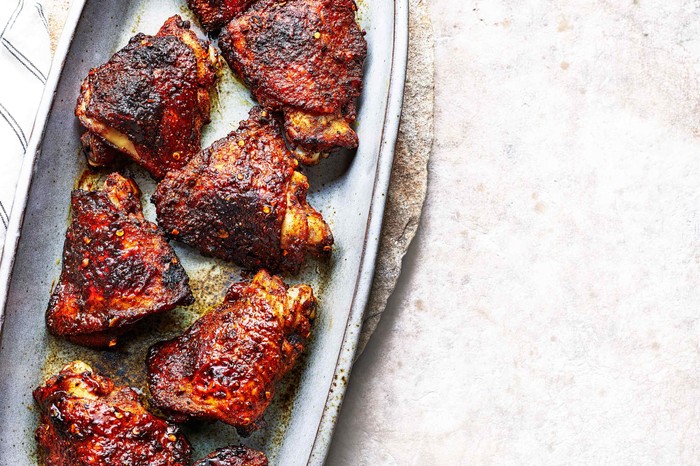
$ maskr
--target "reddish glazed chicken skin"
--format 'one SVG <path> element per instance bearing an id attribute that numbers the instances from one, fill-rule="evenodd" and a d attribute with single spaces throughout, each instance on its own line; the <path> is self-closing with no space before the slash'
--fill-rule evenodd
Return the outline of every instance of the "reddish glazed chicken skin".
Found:
<path id="1" fill-rule="evenodd" d="M 307 164 L 317 163 L 321 154 L 340 148 L 355 148 L 358 144 L 358 136 L 350 126 L 356 119 L 356 99 L 362 90 L 363 64 L 367 54 L 367 44 L 355 18 L 356 6 L 354 0 L 257 0 L 244 13 L 236 15 L 221 33 L 219 43 L 224 57 L 234 71 L 250 86 L 252 94 L 262 106 L 283 113 L 286 137 L 301 162 Z"/>
<path id="2" fill-rule="evenodd" d="M 188 0 L 187 2 L 190 9 L 194 12 L 203 28 L 209 32 L 215 32 L 222 28 L 232 19 L 237 15 L 243 12 L 254 0 Z"/>
<path id="3" fill-rule="evenodd" d="M 251 110 L 249 119 L 241 123 L 238 130 L 231 133 L 194 157 L 184 169 L 170 173 L 158 185 L 152 199 L 156 206 L 159 223 L 169 237 L 183 242 L 199 250 L 202 254 L 235 262 L 243 267 L 253 270 L 265 268 L 273 272 L 283 271 L 297 274 L 308 253 L 323 258 L 329 257 L 334 239 L 321 215 L 306 202 L 308 182 L 306 177 L 296 170 L 298 164 L 286 147 L 277 122 L 263 109 L 256 107 Z"/>
<path id="4" fill-rule="evenodd" d="M 178 338 L 152 346 L 147 357 L 148 385 L 156 406 L 177 422 L 195 419 L 213 421 L 217 420 L 234 426 L 244 435 L 258 428 L 261 417 L 272 399 L 276 382 L 292 367 L 303 350 L 310 333 L 311 320 L 314 316 L 316 303 L 312 290 L 308 285 L 286 286 L 279 277 L 272 276 L 263 270 L 258 273 L 251 282 L 240 282 L 231 286 L 223 303 L 202 317 Z"/>
<path id="5" fill-rule="evenodd" d="M 72 195 L 72 222 L 67 232 L 64 246 L 62 272 L 51 296 L 46 316 L 49 332 L 79 344 L 94 347 L 111 347 L 117 345 L 117 339 L 137 321 L 149 315 L 166 311 L 180 305 L 192 304 L 193 300 L 187 275 L 174 252 L 156 225 L 144 219 L 141 206 L 139 189 L 133 181 L 115 173 L 107 178 L 101 191 L 75 190 Z"/>
<path id="6" fill-rule="evenodd" d="M 188 466 L 190 462 L 190 446 L 176 426 L 151 414 L 140 404 L 138 395 L 132 388 L 116 387 L 111 380 L 93 372 L 90 366 L 81 361 L 76 361 L 63 368 L 60 372 L 34 391 L 33 395 L 40 409 L 40 422 L 35 435 L 40 448 L 40 453 L 46 466 L 123 466 Z"/>
<path id="7" fill-rule="evenodd" d="M 81 138 L 91 166 L 100 166 L 113 162 L 118 151 L 126 155 L 147 169 L 155 179 L 160 179 L 170 170 L 182 167 L 200 148 L 202 125 L 209 122 L 210 102 L 209 91 L 215 82 L 214 65 L 216 58 L 213 49 L 195 35 L 189 28 L 189 23 L 178 16 L 174 16 L 167 20 L 155 37 L 139 33 L 105 64 L 91 70 L 82 85 L 75 113 L 91 135 Z"/>

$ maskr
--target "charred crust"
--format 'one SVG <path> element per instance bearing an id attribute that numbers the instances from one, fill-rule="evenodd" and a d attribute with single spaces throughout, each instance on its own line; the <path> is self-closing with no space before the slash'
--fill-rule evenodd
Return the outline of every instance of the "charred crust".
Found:
<path id="1" fill-rule="evenodd" d="M 90 464 L 116 465 L 121 464 L 144 464 L 164 466 L 184 466 L 189 464 L 191 453 L 189 444 L 177 427 L 149 413 L 142 405 L 136 392 L 129 387 L 116 387 L 111 380 L 92 372 L 90 367 L 79 361 L 75 361 L 34 391 L 33 396 L 40 410 L 40 422 L 35 434 L 45 464 L 64 466 L 86 466 Z"/>
<path id="2" fill-rule="evenodd" d="M 312 293 L 296 294 L 294 299 L 288 300 L 288 287 L 279 279 L 261 270 L 250 283 L 242 282 L 233 285 L 221 305 L 203 316 L 179 337 L 154 345 L 149 349 L 146 362 L 148 383 L 154 404 L 172 419 L 180 421 L 195 419 L 210 421 L 218 420 L 233 426 L 243 435 L 248 435 L 261 426 L 263 413 L 273 398 L 275 383 L 292 367 L 305 346 L 310 326 L 308 309 L 316 301 Z"/>
<path id="3" fill-rule="evenodd" d="M 209 121 L 210 105 L 208 91 L 215 81 L 214 66 L 210 61 L 208 44 L 199 40 L 189 28 L 189 22 L 175 16 L 166 21 L 157 35 L 151 36 L 140 33 L 130 39 L 129 43 L 115 54 L 104 64 L 91 70 L 83 82 L 75 113 L 83 124 L 91 131 L 107 139 L 120 141 L 117 148 L 146 168 L 156 179 L 160 179 L 170 170 L 182 167 L 199 150 L 202 125 Z"/>
<path id="4" fill-rule="evenodd" d="M 154 224 L 145 220 L 141 210 L 138 188 L 133 181 L 115 173 L 109 176 L 100 191 L 75 190 L 72 195 L 72 222 L 66 234 L 61 275 L 52 293 L 46 315 L 46 322 L 50 332 L 82 345 L 94 347 L 115 347 L 118 337 L 124 334 L 133 323 L 148 315 L 169 310 L 180 304 L 190 304 L 193 299 L 188 278 L 173 250 Z"/>
<path id="5" fill-rule="evenodd" d="M 219 36 L 219 45 L 225 59 L 234 71 L 244 80 L 259 103 L 268 109 L 302 112 L 317 116 L 334 116 L 345 120 L 347 125 L 355 120 L 355 100 L 361 93 L 364 61 L 367 55 L 367 45 L 363 34 L 355 20 L 356 5 L 353 0 L 289 0 L 283 3 L 272 0 L 259 0 L 228 23 Z M 316 152 L 326 152 L 340 147 L 357 148 L 357 135 L 351 130 L 336 134 L 321 125 L 304 130 L 286 131 L 291 147 Z M 291 76 L 288 72 L 289 68 L 299 71 Z"/>
<path id="6" fill-rule="evenodd" d="M 264 108 L 256 107 L 250 111 L 250 117 L 241 123 L 238 130 L 217 141 L 194 157 L 184 169 L 169 174 L 159 183 L 151 200 L 155 204 L 159 223 L 167 236 L 194 247 L 204 255 L 234 262 L 249 270 L 268 269 L 272 271 L 298 272 L 305 258 L 308 232 L 300 232 L 300 236 L 288 245 L 282 246 L 282 228 L 288 209 L 288 196 L 297 164 L 286 147 L 277 118 Z M 305 203 L 305 191 L 301 197 Z"/>

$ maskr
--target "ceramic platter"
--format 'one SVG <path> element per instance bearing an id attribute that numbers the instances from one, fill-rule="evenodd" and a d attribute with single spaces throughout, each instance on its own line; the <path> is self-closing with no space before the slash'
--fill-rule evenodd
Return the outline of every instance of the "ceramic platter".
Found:
<path id="1" fill-rule="evenodd" d="M 230 264 L 205 258 L 178 243 L 173 244 L 190 277 L 197 304 L 147 320 L 119 351 L 92 351 L 48 336 L 43 319 L 52 286 L 59 276 L 63 241 L 68 222 L 70 193 L 87 166 L 79 146 L 80 127 L 73 113 L 80 85 L 90 68 L 103 63 L 138 31 L 154 35 L 165 20 L 176 13 L 191 21 L 200 37 L 204 36 L 183 0 L 105 2 L 74 0 L 60 41 L 18 185 L 0 270 L 0 465 L 34 465 L 38 458 L 33 435 L 38 415 L 31 396 L 32 389 L 72 359 L 82 359 L 117 382 L 145 390 L 145 352 L 150 344 L 181 332 L 201 314 L 219 303 L 230 283 L 240 280 L 240 270 Z M 333 258 L 327 263 L 309 261 L 298 276 L 282 276 L 288 284 L 307 282 L 313 286 L 320 304 L 309 345 L 298 366 L 279 384 L 275 400 L 264 416 L 268 426 L 241 440 L 233 428 L 220 424 L 187 424 L 184 429 L 198 459 L 218 447 L 239 442 L 264 450 L 273 464 L 286 465 L 323 464 L 352 363 L 372 280 L 401 107 L 407 55 L 408 16 L 407 1 L 360 1 L 357 19 L 365 30 L 369 49 L 357 124 L 360 143 L 358 151 L 335 154 L 315 167 L 303 169 L 311 184 L 309 200 L 328 220 L 336 241 Z M 254 104 L 246 87 L 224 66 L 212 100 L 212 121 L 205 129 L 202 144 L 206 146 L 234 130 Z M 141 187 L 146 218 L 156 219 L 150 199 L 155 184 L 143 171 L 133 165 L 129 169 Z"/>

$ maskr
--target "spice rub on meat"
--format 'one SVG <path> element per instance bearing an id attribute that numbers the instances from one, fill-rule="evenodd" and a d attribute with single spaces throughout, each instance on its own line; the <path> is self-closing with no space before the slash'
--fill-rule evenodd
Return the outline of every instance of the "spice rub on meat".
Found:
<path id="1" fill-rule="evenodd" d="M 295 169 L 298 164 L 286 147 L 277 122 L 263 109 L 256 107 L 251 110 L 249 119 L 241 123 L 238 129 L 195 156 L 185 168 L 170 173 L 158 185 L 152 199 L 156 206 L 159 223 L 169 237 L 179 240 L 199 250 L 202 254 L 235 262 L 243 267 L 254 270 L 265 268 L 273 272 L 283 271 L 297 273 L 308 253 L 323 258 L 330 256 L 333 242 L 331 231 L 319 212 L 306 202 L 308 179 Z"/>
<path id="2" fill-rule="evenodd" d="M 81 122 L 92 135 L 82 139 L 90 163 L 94 166 L 108 164 L 115 159 L 115 149 L 131 158 L 148 170 L 156 179 L 160 179 L 170 170 L 182 167 L 200 148 L 202 125 L 209 122 L 210 103 L 209 90 L 215 82 L 214 65 L 217 56 L 207 42 L 201 41 L 189 27 L 189 23 L 174 15 L 167 20 L 155 37 L 137 33 L 126 46 L 111 57 L 107 63 L 91 70 L 83 83 L 75 112 Z"/>
<path id="3" fill-rule="evenodd" d="M 169 310 L 179 305 L 191 304 L 194 299 L 189 286 L 188 278 L 174 251 L 155 224 L 144 219 L 141 206 L 139 189 L 133 181 L 115 173 L 107 178 L 101 191 L 74 190 L 72 194 L 72 220 L 67 232 L 64 246 L 62 272 L 51 296 L 46 316 L 49 332 L 79 344 L 94 347 L 110 347 L 117 345 L 117 338 L 128 330 L 131 325 L 148 315 Z"/>
<path id="4" fill-rule="evenodd" d="M 363 64 L 367 54 L 367 46 L 364 36 L 355 19 L 356 7 L 354 0 L 258 0 L 243 13 L 238 15 L 222 30 L 219 41 L 223 56 L 235 72 L 249 85 L 254 96 L 263 107 L 282 112 L 287 140 L 295 151 L 295 155 L 305 164 L 318 163 L 321 154 L 343 147 L 354 148 L 358 146 L 358 136 L 351 127 L 356 118 L 356 99 L 362 90 Z"/>
<path id="5" fill-rule="evenodd" d="M 311 320 L 315 317 L 316 300 L 309 285 L 287 287 L 281 279 L 262 270 L 249 282 L 242 282 L 232 285 L 221 305 L 203 316 L 179 337 L 153 346 L 149 351 L 147 359 L 148 385 L 156 406 L 178 422 L 192 419 L 217 420 L 234 426 L 244 435 L 258 428 L 261 416 L 272 400 L 276 383 L 294 364 L 303 349 L 310 334 Z"/>
<path id="6" fill-rule="evenodd" d="M 223 27 L 238 14 L 244 11 L 254 0 L 188 0 L 187 2 L 190 9 L 194 12 L 203 28 L 209 32 L 215 32 Z"/>
<path id="7" fill-rule="evenodd" d="M 190 462 L 190 446 L 176 426 L 151 414 L 141 405 L 138 395 L 132 388 L 116 387 L 110 379 L 94 373 L 90 366 L 81 361 L 74 361 L 32 393 L 40 409 L 40 420 L 35 436 L 40 448 L 40 453 L 46 466 L 86 466 L 91 465 L 114 466 L 188 466 Z"/>

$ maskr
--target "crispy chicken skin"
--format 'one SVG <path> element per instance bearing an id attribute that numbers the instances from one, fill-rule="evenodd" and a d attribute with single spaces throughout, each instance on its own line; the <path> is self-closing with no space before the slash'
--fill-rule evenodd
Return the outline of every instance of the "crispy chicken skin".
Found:
<path id="1" fill-rule="evenodd" d="M 316 300 L 309 285 L 287 287 L 281 279 L 262 270 L 249 282 L 240 282 L 231 286 L 223 303 L 202 317 L 179 337 L 152 346 L 147 357 L 148 385 L 156 405 L 178 422 L 192 419 L 217 420 L 235 426 L 243 436 L 258 428 L 263 413 L 272 400 L 275 384 L 294 364 L 310 334 L 311 319 L 315 316 Z"/>
<path id="2" fill-rule="evenodd" d="M 118 466 L 188 466 L 190 462 L 190 446 L 176 426 L 149 413 L 140 403 L 138 395 L 132 388 L 116 387 L 110 379 L 94 373 L 90 366 L 81 361 L 74 361 L 32 393 L 40 409 L 40 421 L 35 435 L 46 466 L 85 466 L 89 465 Z"/>
<path id="3" fill-rule="evenodd" d="M 244 11 L 254 0 L 188 0 L 188 5 L 190 9 L 194 11 L 203 28 L 209 32 L 215 32 L 219 30 L 238 14 Z"/>
<path id="4" fill-rule="evenodd" d="M 358 144 L 358 137 L 350 125 L 356 118 L 355 100 L 361 93 L 364 60 L 367 54 L 367 46 L 363 34 L 355 20 L 356 5 L 354 0 L 259 0 L 243 13 L 234 18 L 221 33 L 219 41 L 223 56 L 235 72 L 243 78 L 260 104 L 265 107 L 283 112 L 286 137 L 300 161 L 306 164 L 318 163 L 319 155 L 340 147 L 355 148 Z"/>
<path id="5" fill-rule="evenodd" d="M 193 466 L 268 466 L 268 460 L 264 453 L 244 446 L 229 446 L 218 450 L 206 457 L 196 462 Z"/>
<path id="6" fill-rule="evenodd" d="M 130 325 L 148 315 L 169 310 L 180 304 L 191 304 L 193 300 L 187 275 L 174 252 L 156 225 L 144 219 L 141 208 L 139 189 L 133 181 L 115 173 L 107 178 L 101 191 L 74 190 L 72 194 L 72 219 L 64 245 L 62 273 L 51 297 L 46 316 L 47 325 L 50 332 L 79 344 L 92 347 L 108 347 L 116 345 L 117 337 L 125 332 Z"/>
<path id="7" fill-rule="evenodd" d="M 97 135 L 88 131 L 83 134 L 80 139 L 84 153 L 85 153 L 89 164 L 94 167 L 98 167 L 111 165 L 124 158 L 121 152 L 107 143 L 104 139 Z"/>
<path id="8" fill-rule="evenodd" d="M 215 54 L 206 42 L 200 41 L 189 27 L 189 23 L 174 15 L 166 21 L 156 36 L 138 34 L 130 40 L 129 44 L 112 56 L 107 63 L 91 70 L 82 85 L 75 112 L 82 124 L 101 142 L 119 150 L 147 169 L 157 179 L 162 178 L 169 170 L 182 167 L 200 148 L 202 125 L 209 122 L 210 101 L 209 90 L 215 80 L 214 68 Z M 90 165 L 97 166 L 111 162 L 110 157 L 105 158 L 93 139 L 82 138 Z"/>
<path id="9" fill-rule="evenodd" d="M 170 173 L 158 185 L 152 199 L 156 206 L 159 223 L 169 236 L 198 249 L 202 254 L 234 262 L 253 271 L 265 267 L 273 272 L 281 271 L 297 273 L 303 262 L 307 252 L 320 257 L 330 256 L 334 237 L 320 214 L 306 202 L 308 182 L 305 176 L 295 170 L 298 164 L 286 147 L 277 123 L 266 111 L 256 107 L 251 110 L 249 119 L 241 123 L 238 130 L 231 133 L 194 157 L 184 169 Z"/>

